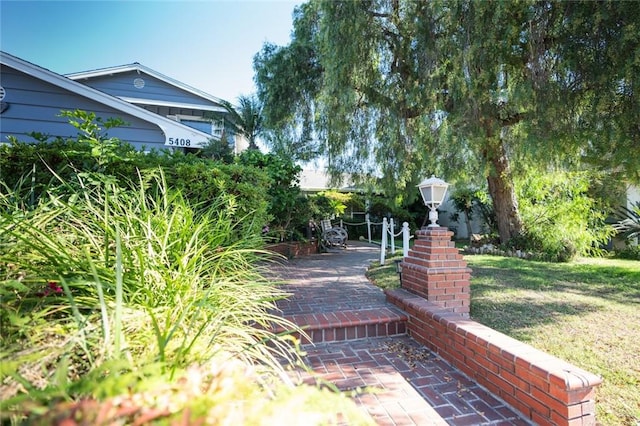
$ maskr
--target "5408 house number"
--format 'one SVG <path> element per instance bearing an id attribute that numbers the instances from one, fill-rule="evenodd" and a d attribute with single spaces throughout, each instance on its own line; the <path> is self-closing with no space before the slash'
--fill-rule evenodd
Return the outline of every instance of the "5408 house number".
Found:
<path id="1" fill-rule="evenodd" d="M 178 138 L 174 138 L 170 137 L 169 139 L 168 137 L 169 145 L 176 146 L 182 146 L 187 147 L 191 146 L 191 142 L 190 139 Z"/>

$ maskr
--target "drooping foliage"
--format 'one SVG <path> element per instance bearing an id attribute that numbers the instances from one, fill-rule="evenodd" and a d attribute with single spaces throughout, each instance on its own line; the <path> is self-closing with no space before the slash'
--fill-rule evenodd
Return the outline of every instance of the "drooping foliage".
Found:
<path id="1" fill-rule="evenodd" d="M 333 171 L 354 173 L 362 177 L 377 175 L 388 192 L 406 193 L 424 174 L 435 172 L 452 181 L 474 181 L 483 176 L 493 201 L 499 233 L 503 243 L 524 232 L 514 185 L 513 169 L 530 163 L 559 164 L 575 168 L 589 166 L 622 173 L 625 178 L 638 180 L 638 134 L 637 81 L 640 71 L 637 56 L 622 52 L 639 52 L 640 5 L 632 2 L 543 2 L 409 1 L 387 0 L 358 2 L 317 0 L 308 2 L 296 10 L 292 42 L 283 48 L 267 44 L 254 60 L 258 93 L 264 104 L 267 125 L 273 129 L 295 129 L 305 134 L 296 142 L 319 141 Z M 612 145 L 619 149 L 614 155 L 603 148 Z"/>
<path id="2" fill-rule="evenodd" d="M 521 210 L 527 229 L 521 240 L 515 239 L 511 241 L 513 247 L 541 254 L 551 261 L 570 261 L 577 255 L 584 256 L 598 253 L 613 235 L 613 229 L 603 225 L 607 217 L 606 210 L 590 192 L 591 174 L 583 172 L 569 172 L 558 171 L 550 173 L 529 173 L 526 178 L 516 180 L 516 187 L 521 204 Z"/>
<path id="3" fill-rule="evenodd" d="M 614 176 L 630 182 L 640 183 L 640 4 L 636 2 L 607 1 L 603 2 L 566 2 L 563 11 L 566 17 L 562 21 L 558 46 L 559 64 L 568 89 L 564 92 L 579 94 L 574 112 L 577 118 L 576 131 L 587 163 L 601 169 L 613 169 Z"/>

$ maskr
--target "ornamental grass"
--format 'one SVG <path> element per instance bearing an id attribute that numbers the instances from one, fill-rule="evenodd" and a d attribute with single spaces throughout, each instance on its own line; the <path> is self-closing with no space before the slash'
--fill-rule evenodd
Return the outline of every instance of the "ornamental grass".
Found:
<path id="1" fill-rule="evenodd" d="M 259 236 L 248 235 L 237 240 L 233 197 L 224 195 L 205 204 L 192 205 L 177 191 L 168 188 L 160 171 L 140 175 L 138 182 L 124 183 L 102 174 L 77 174 L 76 179 L 54 186 L 35 204 L 17 202 L 16 194 L 6 187 L 0 193 L 0 414 L 9 423 L 45 423 L 57 415 L 82 416 L 82 408 L 104 401 L 110 407 L 120 407 L 124 397 L 130 412 L 116 411 L 104 421 L 123 420 L 112 416 L 147 412 L 148 422 L 196 416 L 202 420 L 226 412 L 236 416 L 257 414 L 245 407 L 261 407 L 268 414 L 270 404 L 284 404 L 275 396 L 289 393 L 282 360 L 294 363 L 300 358 L 290 338 L 271 333 L 274 323 L 291 330 L 296 327 L 271 313 L 276 300 L 287 295 L 264 277 L 260 269 L 275 260 L 268 252 L 257 250 Z M 145 398 L 161 398 L 156 390 L 167 388 L 174 404 L 159 404 L 153 412 L 153 403 L 134 403 Z M 211 389 L 227 389 L 230 379 L 236 392 L 228 400 Z M 320 410 L 322 423 L 336 415 L 334 411 Z M 203 378 L 193 385 L 193 371 Z M 185 386 L 197 386 L 198 392 L 186 390 Z M 348 407 L 343 401 L 334 407 Z"/>

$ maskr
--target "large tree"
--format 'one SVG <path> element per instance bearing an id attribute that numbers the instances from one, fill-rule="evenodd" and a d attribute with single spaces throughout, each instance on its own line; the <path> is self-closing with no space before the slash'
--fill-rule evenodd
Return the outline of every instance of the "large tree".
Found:
<path id="1" fill-rule="evenodd" d="M 598 132 L 609 128 L 607 142 L 616 141 L 625 151 L 626 168 L 632 170 L 640 161 L 628 159 L 638 143 L 637 96 L 638 58 L 615 53 L 620 46 L 637 53 L 639 5 L 631 2 L 552 2 L 404 1 L 400 0 L 344 1 L 311 0 L 296 11 L 292 42 L 283 48 L 267 46 L 255 57 L 256 79 L 270 125 L 303 128 L 324 144 L 331 168 L 338 171 L 382 173 L 384 185 L 393 191 L 413 184 L 428 171 L 455 178 L 477 174 L 484 176 L 493 202 L 501 240 L 505 242 L 523 231 L 513 184 L 512 159 L 517 158 L 546 162 L 600 151 L 604 144 Z M 604 65 L 601 56 L 616 56 Z M 301 105 L 306 114 L 295 112 Z M 287 58 L 287 67 L 279 60 Z"/>

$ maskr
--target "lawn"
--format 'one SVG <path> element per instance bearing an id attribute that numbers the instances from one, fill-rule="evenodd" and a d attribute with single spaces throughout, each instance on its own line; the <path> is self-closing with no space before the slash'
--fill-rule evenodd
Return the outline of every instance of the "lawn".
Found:
<path id="1" fill-rule="evenodd" d="M 580 259 L 572 263 L 558 264 L 528 261 L 512 258 L 481 255 L 464 257 L 472 269 L 472 291 L 471 314 L 473 319 L 603 377 L 604 381 L 597 391 L 597 419 L 603 425 L 637 425 L 640 418 L 640 262 L 608 259 Z M 383 267 L 373 267 L 369 272 L 370 278 L 384 288 L 398 284 L 392 260 Z"/>

